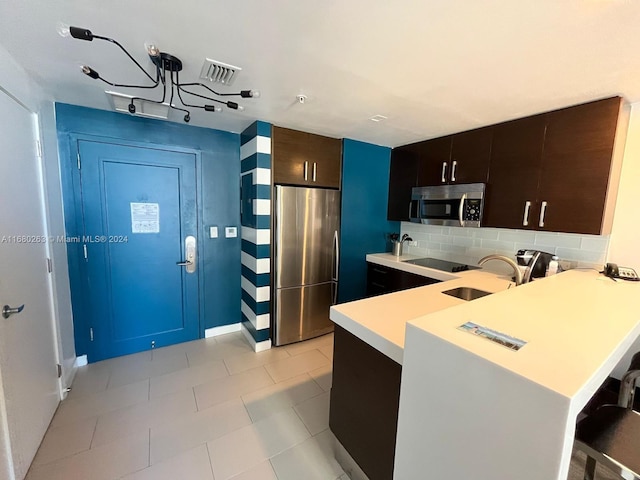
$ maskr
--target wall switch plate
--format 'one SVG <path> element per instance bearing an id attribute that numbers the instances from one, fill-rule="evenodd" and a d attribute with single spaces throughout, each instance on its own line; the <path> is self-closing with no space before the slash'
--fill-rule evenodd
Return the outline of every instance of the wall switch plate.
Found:
<path id="1" fill-rule="evenodd" d="M 217 238 L 218 236 L 218 227 L 216 226 L 210 226 L 209 229 L 209 234 L 210 238 Z"/>
<path id="2" fill-rule="evenodd" d="M 225 227 L 225 236 L 228 238 L 232 238 L 237 237 L 237 227 Z"/>

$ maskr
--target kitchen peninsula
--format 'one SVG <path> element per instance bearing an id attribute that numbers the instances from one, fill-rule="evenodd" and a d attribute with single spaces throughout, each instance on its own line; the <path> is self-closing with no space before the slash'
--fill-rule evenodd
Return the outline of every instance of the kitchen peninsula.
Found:
<path id="1" fill-rule="evenodd" d="M 563 480 L 567 477 L 577 415 L 640 333 L 640 316 L 637 309 L 640 282 L 616 282 L 591 270 L 575 270 L 511 289 L 509 279 L 481 270 L 447 274 L 422 271 L 443 282 L 332 307 L 331 318 L 337 325 L 334 358 L 334 389 L 331 400 L 331 427 L 341 444 L 371 479 L 467 478 L 486 480 L 517 478 L 523 480 Z M 458 328 L 469 321 L 527 342 L 520 350 L 514 351 Z M 360 411 L 351 410 L 345 390 L 345 379 L 365 383 L 370 379 L 369 398 L 362 401 Z M 440 293 L 461 285 L 496 293 L 470 302 Z M 374 446 L 373 431 L 392 437 L 396 419 L 387 420 L 389 412 L 376 411 L 377 396 L 387 410 L 398 405 L 396 437 Z M 369 256 L 367 260 L 390 266 L 394 262 L 402 269 L 422 268 L 403 264 L 390 255 Z M 352 449 L 359 429 L 363 429 L 364 444 L 380 449 L 367 456 L 365 449 Z M 368 357 L 364 368 L 344 350 L 353 347 Z M 370 410 L 376 416 L 367 422 L 365 416 Z M 380 372 L 380 384 L 376 384 L 376 370 Z M 348 425 L 352 413 L 354 425 Z"/>

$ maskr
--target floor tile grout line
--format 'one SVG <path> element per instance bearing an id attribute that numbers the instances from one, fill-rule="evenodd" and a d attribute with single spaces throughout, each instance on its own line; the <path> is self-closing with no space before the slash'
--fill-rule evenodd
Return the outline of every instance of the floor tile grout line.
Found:
<path id="1" fill-rule="evenodd" d="M 209 445 L 208 442 L 205 442 L 205 446 L 209 460 L 209 464 L 213 480 L 215 480 L 215 475 L 213 467 L 213 462 L 211 457 L 211 453 L 209 449 Z"/>

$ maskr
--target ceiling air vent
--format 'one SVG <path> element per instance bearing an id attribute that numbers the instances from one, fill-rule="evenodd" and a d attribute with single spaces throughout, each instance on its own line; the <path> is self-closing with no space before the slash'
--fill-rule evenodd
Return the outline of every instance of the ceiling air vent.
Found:
<path id="1" fill-rule="evenodd" d="M 226 85 L 232 85 L 237 75 L 241 70 L 242 68 L 206 58 L 200 76 L 201 79 L 205 79 L 215 83 Z"/>

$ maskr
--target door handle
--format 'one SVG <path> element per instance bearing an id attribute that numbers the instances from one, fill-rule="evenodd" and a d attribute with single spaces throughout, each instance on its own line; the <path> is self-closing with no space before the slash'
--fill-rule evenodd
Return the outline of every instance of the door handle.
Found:
<path id="1" fill-rule="evenodd" d="M 24 304 L 16 308 L 12 308 L 8 305 L 4 305 L 2 311 L 2 316 L 6 319 L 10 317 L 11 315 L 20 313 L 22 312 L 24 308 Z"/>
<path id="2" fill-rule="evenodd" d="M 186 260 L 176 263 L 177 266 L 184 266 L 187 273 L 194 273 L 196 270 L 196 261 L 197 253 L 196 238 L 190 235 L 185 238 L 185 243 L 184 247 L 185 251 L 185 256 Z"/>
<path id="3" fill-rule="evenodd" d="M 316 162 L 313 163 L 312 172 L 312 181 L 315 182 L 316 182 L 317 164 Z"/>
<path id="4" fill-rule="evenodd" d="M 447 162 L 443 162 L 442 165 L 441 181 L 442 183 L 446 183 L 446 176 Z"/>
<path id="5" fill-rule="evenodd" d="M 303 176 L 305 181 L 309 180 L 308 179 L 308 161 L 305 161 L 304 163 L 303 172 Z"/>
<path id="6" fill-rule="evenodd" d="M 457 161 L 453 161 L 452 164 L 451 177 L 451 181 L 453 182 L 457 181 L 456 180 L 455 176 L 456 174 Z"/>

